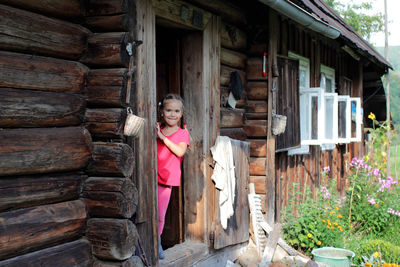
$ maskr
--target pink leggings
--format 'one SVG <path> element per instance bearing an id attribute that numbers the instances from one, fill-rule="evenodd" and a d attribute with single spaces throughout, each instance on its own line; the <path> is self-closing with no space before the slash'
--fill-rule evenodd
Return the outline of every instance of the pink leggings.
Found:
<path id="1" fill-rule="evenodd" d="M 171 194 L 172 190 L 172 186 L 162 185 L 158 184 L 158 235 L 161 236 L 164 226 L 166 213 L 170 199 Z"/>

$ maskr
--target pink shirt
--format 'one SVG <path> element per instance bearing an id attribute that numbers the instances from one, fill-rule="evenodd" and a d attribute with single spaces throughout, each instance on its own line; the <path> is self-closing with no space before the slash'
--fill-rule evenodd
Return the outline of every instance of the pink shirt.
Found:
<path id="1" fill-rule="evenodd" d="M 162 140 L 157 139 L 157 156 L 158 178 L 158 183 L 171 186 L 179 186 L 180 184 L 181 170 L 180 166 L 183 158 L 179 157 L 172 153 Z M 179 128 L 176 132 L 166 137 L 171 141 L 176 144 L 183 142 L 190 145 L 190 137 L 189 132 L 185 129 Z"/>

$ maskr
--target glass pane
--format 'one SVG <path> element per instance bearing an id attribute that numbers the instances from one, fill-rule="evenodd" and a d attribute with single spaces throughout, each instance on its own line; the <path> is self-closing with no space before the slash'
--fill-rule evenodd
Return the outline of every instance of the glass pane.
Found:
<path id="1" fill-rule="evenodd" d="M 311 117 L 312 115 L 311 121 L 312 125 L 311 130 L 311 139 L 315 140 L 318 139 L 318 96 L 313 96 L 311 99 Z"/>
<path id="2" fill-rule="evenodd" d="M 338 104 L 338 137 L 341 138 L 346 138 L 346 110 L 347 102 L 341 101 L 339 101 Z"/>
<path id="3" fill-rule="evenodd" d="M 357 136 L 357 127 L 356 123 L 357 117 L 357 102 L 355 101 L 351 101 L 351 138 L 356 138 Z"/>
<path id="4" fill-rule="evenodd" d="M 301 94 L 300 97 L 300 119 L 301 123 L 300 124 L 300 128 L 301 140 L 309 139 L 310 133 L 309 135 L 310 123 L 310 114 L 309 109 L 307 103 L 307 94 Z"/>
<path id="5" fill-rule="evenodd" d="M 306 80 L 307 72 L 305 69 L 300 69 L 299 80 L 300 78 L 299 84 L 300 82 L 300 87 L 308 87 L 306 83 L 307 79 Z"/>
<path id="6" fill-rule="evenodd" d="M 325 89 L 327 89 L 324 91 L 329 92 L 333 92 L 333 84 L 332 79 L 326 78 L 326 85 Z"/>
<path id="7" fill-rule="evenodd" d="M 325 138 L 328 139 L 333 139 L 334 136 L 333 131 L 333 119 L 334 113 L 333 115 L 334 104 L 334 100 L 332 97 L 326 98 L 325 107 L 326 108 L 325 115 Z"/>

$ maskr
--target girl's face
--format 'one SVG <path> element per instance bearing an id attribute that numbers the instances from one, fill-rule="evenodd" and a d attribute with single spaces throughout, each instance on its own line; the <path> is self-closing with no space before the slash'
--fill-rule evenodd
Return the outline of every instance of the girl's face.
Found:
<path id="1" fill-rule="evenodd" d="M 180 100 L 174 99 L 169 99 L 165 101 L 164 106 L 161 112 L 162 117 L 163 117 L 165 122 L 169 127 L 173 127 L 177 125 L 179 122 L 183 114 L 182 104 Z"/>

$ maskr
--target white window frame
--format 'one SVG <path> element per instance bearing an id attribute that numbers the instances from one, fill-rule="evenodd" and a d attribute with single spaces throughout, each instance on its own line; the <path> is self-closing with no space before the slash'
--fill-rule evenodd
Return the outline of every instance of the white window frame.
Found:
<path id="1" fill-rule="evenodd" d="M 350 137 L 350 141 L 353 142 L 361 142 L 362 128 L 362 118 L 361 103 L 361 99 L 358 97 L 350 97 L 350 103 L 351 107 L 349 108 L 351 109 L 350 122 L 352 119 L 351 117 L 353 112 L 352 107 L 352 102 L 355 101 L 356 103 L 355 121 L 356 125 L 356 137 Z"/>
<path id="2" fill-rule="evenodd" d="M 338 110 L 339 108 L 339 102 L 346 102 L 345 119 L 346 117 L 346 136 L 343 138 L 339 137 L 339 134 L 338 137 L 338 143 L 350 143 L 351 141 L 351 106 L 350 97 L 347 95 L 339 95 L 338 98 Z M 339 120 L 340 118 L 338 116 L 338 125 L 339 125 Z M 338 130 L 339 130 L 339 126 L 338 126 Z"/>
<path id="3" fill-rule="evenodd" d="M 304 89 L 300 94 L 300 105 L 306 104 L 306 108 L 310 110 L 305 114 L 308 114 L 308 118 L 306 118 L 307 122 L 308 132 L 305 132 L 306 136 L 303 135 L 301 142 L 302 145 L 319 145 L 323 144 L 325 137 L 325 130 L 324 126 L 325 116 L 325 93 L 324 88 L 318 87 L 308 89 Z M 317 129 L 317 139 L 311 139 L 311 135 L 312 129 L 311 130 L 312 114 L 312 104 L 311 102 L 313 97 L 318 97 L 318 105 L 317 110 L 318 114 Z M 300 112 L 302 109 L 300 106 Z M 303 113 L 302 111 L 300 115 Z M 301 122 L 304 123 L 304 121 Z"/>
<path id="4" fill-rule="evenodd" d="M 321 76 L 320 83 L 320 87 L 323 87 L 327 93 L 334 93 L 335 91 L 336 86 L 335 85 L 335 71 L 334 69 L 329 67 L 322 64 L 320 66 L 320 72 Z M 326 79 L 332 80 L 331 81 L 332 88 L 329 90 L 326 89 Z"/>

